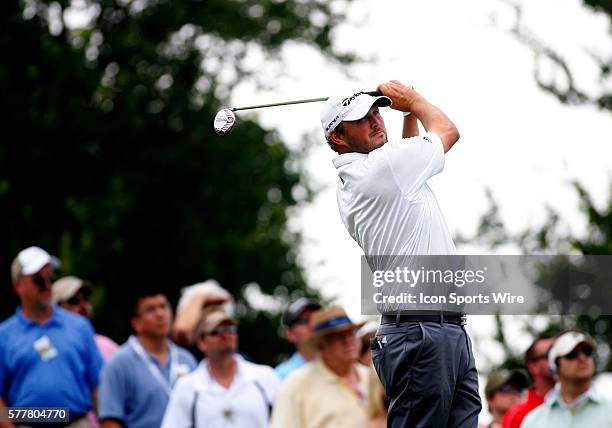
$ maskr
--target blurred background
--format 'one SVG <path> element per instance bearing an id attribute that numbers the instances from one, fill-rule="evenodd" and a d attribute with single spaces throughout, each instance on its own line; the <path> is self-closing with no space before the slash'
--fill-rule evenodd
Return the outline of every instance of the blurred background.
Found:
<path id="1" fill-rule="evenodd" d="M 139 288 L 163 289 L 174 304 L 182 287 L 213 277 L 238 298 L 241 319 L 241 351 L 258 363 L 276 364 L 292 350 L 280 335 L 280 315 L 287 302 L 303 294 L 341 303 L 355 319 L 360 319 L 359 248 L 348 236 L 336 211 L 333 154 L 324 142 L 315 104 L 237 113 L 238 122 L 229 136 L 216 137 L 211 124 L 219 108 L 331 95 L 343 87 L 373 90 L 381 82 L 395 78 L 413 86 L 447 113 L 461 131 L 461 141 L 447 157 L 445 172 L 430 180 L 462 254 L 610 254 L 612 250 L 612 78 L 611 4 L 605 0 L 473 1 L 275 0 L 132 0 L 74 1 L 10 0 L 0 2 L 1 87 L 0 110 L 4 136 L 0 145 L 0 266 L 4 269 L 0 301 L 0 319 L 10 317 L 18 303 L 10 286 L 10 263 L 20 249 L 37 244 L 62 259 L 62 274 L 78 275 L 95 283 L 95 329 L 121 343 L 128 337 L 131 299 Z M 611 371 L 612 317 L 478 316 L 469 323 L 480 372 L 485 375 L 495 366 L 515 367 L 537 332 L 578 325 L 599 340 L 600 370 Z M 400 133 L 400 113 L 383 112 L 390 135 Z"/>

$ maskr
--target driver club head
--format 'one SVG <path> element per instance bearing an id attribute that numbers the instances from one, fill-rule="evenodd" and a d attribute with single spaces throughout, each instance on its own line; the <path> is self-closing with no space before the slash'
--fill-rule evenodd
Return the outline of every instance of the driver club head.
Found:
<path id="1" fill-rule="evenodd" d="M 232 130 L 234 125 L 235 125 L 236 119 L 234 112 L 229 108 L 224 108 L 217 113 L 214 120 L 214 129 L 216 133 L 220 136 L 224 136 L 228 134 Z"/>

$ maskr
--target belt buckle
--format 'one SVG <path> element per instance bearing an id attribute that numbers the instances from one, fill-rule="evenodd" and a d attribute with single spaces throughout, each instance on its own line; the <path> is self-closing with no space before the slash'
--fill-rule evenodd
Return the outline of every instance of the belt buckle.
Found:
<path id="1" fill-rule="evenodd" d="M 467 323 L 467 314 L 465 312 L 461 312 L 460 321 L 461 322 L 461 326 L 465 326 Z"/>

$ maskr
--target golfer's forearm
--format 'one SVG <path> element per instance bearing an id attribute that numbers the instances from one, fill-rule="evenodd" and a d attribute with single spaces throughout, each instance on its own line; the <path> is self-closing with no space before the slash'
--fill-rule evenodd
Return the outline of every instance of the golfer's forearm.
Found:
<path id="1" fill-rule="evenodd" d="M 418 125 L 417 120 L 415 115 L 412 114 L 403 118 L 403 125 L 402 138 L 406 138 L 413 137 L 418 135 Z"/>
<path id="2" fill-rule="evenodd" d="M 459 138 L 459 132 L 453 122 L 447 117 L 445 113 L 422 97 L 420 95 L 412 102 L 410 110 L 417 119 L 421 121 L 426 131 L 435 133 L 439 136 L 443 144 L 445 153 L 452 147 Z"/>

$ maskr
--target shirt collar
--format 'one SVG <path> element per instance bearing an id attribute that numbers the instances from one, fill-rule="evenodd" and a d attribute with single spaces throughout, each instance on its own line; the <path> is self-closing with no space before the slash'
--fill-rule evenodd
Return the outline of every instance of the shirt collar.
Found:
<path id="1" fill-rule="evenodd" d="M 333 161 L 334 166 L 338 169 L 355 161 L 360 159 L 367 158 L 368 154 L 352 152 L 348 153 L 341 154 L 335 157 Z"/>
<path id="2" fill-rule="evenodd" d="M 39 324 L 32 320 L 26 317 L 23 313 L 21 306 L 16 309 L 16 314 L 17 318 L 23 326 L 28 327 L 36 326 L 40 327 L 45 326 L 49 326 L 53 324 L 61 325 L 61 319 L 59 313 L 62 309 L 55 305 L 53 305 L 52 315 L 49 319 L 42 324 Z"/>
<path id="3" fill-rule="evenodd" d="M 560 392 L 560 384 L 558 381 L 554 388 L 550 391 L 545 400 L 547 405 L 552 408 L 552 407 L 559 406 L 564 408 L 571 407 L 580 407 L 584 402 L 591 401 L 597 403 L 601 402 L 601 397 L 594 387 L 593 385 L 584 393 L 575 400 L 572 404 L 573 406 L 567 404 L 561 399 Z"/>
<path id="4" fill-rule="evenodd" d="M 291 363 L 298 365 L 298 364 L 302 364 L 306 362 L 305 360 L 299 352 L 295 352 L 290 359 L 291 361 Z"/>
<path id="5" fill-rule="evenodd" d="M 242 381 L 246 379 L 247 380 L 251 378 L 249 370 L 247 370 L 244 358 L 239 354 L 235 353 L 233 357 L 237 364 L 236 369 L 236 373 L 234 379 L 232 383 L 232 387 Z M 211 375 L 208 365 L 208 359 L 206 358 L 200 362 L 200 368 L 205 381 L 208 386 L 216 385 L 215 381 Z"/>
<path id="6" fill-rule="evenodd" d="M 330 383 L 345 382 L 345 379 L 339 376 L 329 369 L 322 360 L 319 358 L 312 363 L 316 364 L 324 377 L 325 377 L 326 381 Z M 359 372 L 354 365 L 354 369 L 357 375 L 358 383 L 362 383 L 362 380 Z"/>
<path id="7" fill-rule="evenodd" d="M 164 367 L 170 364 L 171 356 L 173 352 L 178 352 L 178 346 L 173 343 L 170 339 L 167 340 L 168 346 L 168 359 L 165 365 L 162 366 L 156 358 L 145 349 L 140 342 L 136 334 L 131 334 L 128 341 L 133 339 L 138 342 L 138 343 L 142 348 L 146 355 L 149 360 L 153 362 L 160 367 Z M 137 354 L 136 350 L 132 349 L 132 353 Z"/>

